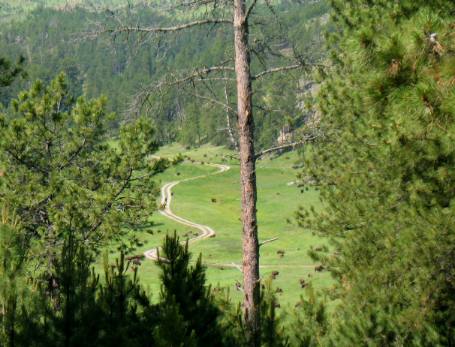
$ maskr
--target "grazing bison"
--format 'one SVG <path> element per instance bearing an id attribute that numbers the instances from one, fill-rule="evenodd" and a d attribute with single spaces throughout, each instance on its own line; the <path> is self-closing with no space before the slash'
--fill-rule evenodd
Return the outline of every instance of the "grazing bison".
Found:
<path id="1" fill-rule="evenodd" d="M 326 268 L 322 265 L 319 265 L 315 267 L 315 271 L 320 272 L 324 270 Z"/>
<path id="2" fill-rule="evenodd" d="M 275 278 L 279 275 L 279 271 L 273 271 L 271 275 L 272 279 L 277 279 Z"/>
<path id="3" fill-rule="evenodd" d="M 307 285 L 306 281 L 304 280 L 306 279 L 301 278 L 299 281 L 299 282 L 301 286 L 301 288 L 305 288 Z"/>
<path id="4" fill-rule="evenodd" d="M 164 210 L 166 208 L 168 200 L 167 202 L 167 198 L 165 198 L 163 202 L 160 204 L 159 208 L 160 210 Z"/>
<path id="5" fill-rule="evenodd" d="M 281 258 L 283 258 L 285 254 L 285 251 L 283 250 L 278 250 L 277 253 L 280 257 Z"/>
<path id="6" fill-rule="evenodd" d="M 140 254 L 142 255 L 137 255 L 129 256 L 125 258 L 126 260 L 131 262 L 135 265 L 140 265 L 142 260 L 144 259 L 144 255 Z"/>

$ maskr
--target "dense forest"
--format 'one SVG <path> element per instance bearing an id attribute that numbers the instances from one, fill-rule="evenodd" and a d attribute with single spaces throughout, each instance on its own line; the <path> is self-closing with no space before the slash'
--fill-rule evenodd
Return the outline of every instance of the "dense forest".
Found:
<path id="1" fill-rule="evenodd" d="M 227 45 L 233 32 L 224 28 L 213 28 L 208 32 L 200 27 L 174 37 L 168 42 L 147 37 L 92 35 L 97 27 L 111 26 L 114 20 L 109 12 L 94 12 L 81 7 L 69 11 L 61 11 L 50 8 L 41 8 L 35 11 L 24 20 L 10 23 L 0 34 L 0 50 L 7 53 L 10 59 L 25 58 L 28 78 L 2 91 L 1 99 L 4 103 L 34 80 L 39 79 L 48 82 L 55 76 L 55 71 L 64 71 L 69 78 L 70 88 L 73 94 L 91 97 L 106 95 L 108 99 L 108 109 L 118 114 L 117 124 L 133 115 L 129 107 L 134 96 L 153 81 L 157 82 L 176 72 L 187 73 L 197 67 L 208 67 L 232 59 L 232 51 Z M 196 145 L 209 142 L 227 145 L 226 122 L 225 111 L 217 105 L 207 101 L 207 97 L 224 93 L 224 84 L 210 84 L 195 91 L 171 90 L 150 102 L 153 106 L 139 111 L 148 113 L 160 134 L 162 143 L 169 143 L 177 140 L 188 145 Z M 325 26 L 327 6 L 319 2 L 306 5 L 283 3 L 276 9 L 280 16 L 274 25 L 258 24 L 254 34 L 259 58 L 255 59 L 256 70 L 260 70 L 264 62 L 260 56 L 275 54 L 274 62 L 293 47 L 308 60 L 316 61 L 324 54 L 322 30 Z M 257 118 L 257 136 L 259 147 L 269 147 L 274 144 L 282 127 L 298 128 L 304 122 L 306 111 L 296 99 L 304 99 L 305 87 L 312 79 L 298 74 L 277 75 L 259 83 L 255 97 L 258 101 Z M 141 25 L 159 24 L 167 21 L 170 16 L 159 15 L 153 8 L 143 5 L 124 13 L 120 9 L 118 14 L 126 21 Z M 231 100 L 234 89 L 230 82 L 228 92 Z M 277 52 L 268 52 L 271 46 L 279 46 Z M 283 96 L 282 90 L 290 91 Z"/>
<path id="2" fill-rule="evenodd" d="M 0 346 L 307 346 L 455 346 L 455 3 L 451 0 L 332 0 L 328 1 L 184 0 L 171 2 L 134 2 L 123 8 L 120 1 L 105 2 L 111 9 L 96 7 L 102 2 L 17 2 L 16 6 L 0 3 L 3 23 L 0 35 Z M 215 242 L 220 238 L 212 228 L 174 215 L 169 204 L 185 191 L 174 194 L 171 186 L 200 179 L 209 185 L 229 169 L 236 172 L 236 195 L 230 199 L 231 186 L 214 186 L 220 193 L 209 202 L 214 210 L 223 194 L 241 207 L 235 212 L 242 229 L 232 237 L 242 239 L 242 263 L 208 263 L 210 252 L 191 253 L 194 241 Z M 300 204 L 287 224 L 297 224 L 301 238 L 310 243 L 305 251 L 315 263 L 290 264 L 292 249 L 274 248 L 275 264 L 261 263 L 285 232 L 268 239 L 258 237 L 269 228 L 256 213 L 268 205 L 256 203 L 276 180 L 283 187 L 273 193 L 277 200 L 288 189 L 297 190 Z M 176 231 L 163 235 L 161 246 L 138 256 L 139 233 L 155 225 L 150 217 L 160 214 L 202 231 L 191 238 Z M 301 295 L 290 307 L 281 306 L 282 289 L 273 285 L 280 272 L 267 270 L 279 263 L 310 275 L 300 279 Z M 226 272 L 228 267 L 243 279 L 232 287 L 243 297 L 240 303 L 228 288 L 207 281 L 214 266 Z M 156 262 L 158 291 L 151 291 L 142 280 L 143 262 Z M 159 151 L 176 142 L 200 155 L 199 160 L 179 153 L 169 158 Z M 292 154 L 298 159 L 267 179 L 262 173 L 290 160 Z M 322 272 L 330 274 L 330 281 L 322 285 L 309 279 Z M 187 213 L 211 214 L 200 205 L 187 206 Z M 225 146 L 210 158 L 203 144 Z M 172 169 L 178 171 L 163 187 L 161 176 Z M 279 181 L 288 170 L 296 177 L 292 182 Z M 229 250 L 230 243 L 219 243 L 217 248 Z M 268 167 L 260 163 L 270 156 Z"/>

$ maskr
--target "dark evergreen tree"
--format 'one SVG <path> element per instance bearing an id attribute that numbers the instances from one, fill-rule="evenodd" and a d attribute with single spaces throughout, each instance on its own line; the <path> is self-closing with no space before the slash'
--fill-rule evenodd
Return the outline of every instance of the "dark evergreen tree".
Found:
<path id="1" fill-rule="evenodd" d="M 156 337 L 162 340 L 162 344 L 166 344 L 174 346 L 222 346 L 222 331 L 219 322 L 221 313 L 215 303 L 210 288 L 206 286 L 205 269 L 200 256 L 194 265 L 190 265 L 191 255 L 188 250 L 188 244 L 182 246 L 178 237 L 175 235 L 171 237 L 167 236 L 164 241 L 158 264 L 161 269 L 160 277 L 162 284 L 160 303 L 159 307 L 161 323 L 156 329 Z M 182 330 L 177 334 L 172 333 L 173 318 L 180 323 Z M 167 338 L 172 339 L 167 342 Z"/>
<path id="2" fill-rule="evenodd" d="M 40 331 L 40 335 L 34 336 L 24 331 L 23 340 L 42 346 L 98 346 L 98 336 L 101 329 L 102 312 L 97 303 L 96 298 L 98 287 L 98 277 L 95 273 L 90 271 L 90 267 L 93 262 L 92 256 L 75 239 L 71 231 L 66 237 L 61 252 L 56 261 L 55 275 L 58 279 L 59 290 L 51 296 L 46 282 L 35 281 L 39 292 L 33 298 L 36 304 L 35 310 L 29 310 L 28 315 L 23 317 L 26 324 Z M 42 318 L 36 321 L 30 318 L 30 314 Z"/>
<path id="3" fill-rule="evenodd" d="M 334 19 L 339 31 L 331 37 L 333 68 L 325 72 L 325 81 L 319 99 L 324 139 L 309 153 L 302 179 L 307 182 L 317 181 L 325 208 L 323 212 L 300 211 L 302 225 L 331 238 L 334 247 L 319 254 L 337 280 L 337 287 L 333 294 L 340 300 L 336 310 L 336 329 L 331 336 L 331 344 L 338 346 L 393 346 L 454 345 L 455 291 L 455 230 L 454 226 L 455 178 L 455 149 L 454 142 L 455 96 L 454 92 L 455 48 L 453 25 L 454 2 L 450 0 L 409 0 L 398 1 L 376 0 L 333 0 Z"/>
<path id="4" fill-rule="evenodd" d="M 15 346 L 18 342 L 17 331 L 20 324 L 18 318 L 20 315 L 20 299 L 26 293 L 25 266 L 27 258 L 27 241 L 24 230 L 21 227 L 18 218 L 10 214 L 8 208 L 4 206 L 1 213 L 0 228 L 0 328 L 0 344 L 7 346 Z"/>
<path id="5" fill-rule="evenodd" d="M 55 276 L 57 257 L 68 234 L 72 237 L 74 242 L 83 244 L 87 252 L 96 252 L 106 239 L 118 239 L 135 230 L 154 209 L 154 195 L 158 191 L 151 178 L 157 169 L 146 157 L 157 149 L 152 128 L 145 122 L 140 120 L 126 125 L 120 129 L 117 141 L 113 144 L 109 140 L 107 131 L 111 117 L 104 109 L 105 101 L 101 99 L 88 101 L 83 98 L 76 100 L 68 93 L 65 77 L 61 75 L 46 88 L 41 82 L 36 82 L 30 91 L 21 93 L 12 104 L 12 111 L 0 117 L 0 172 L 0 204 L 8 206 L 17 213 L 30 241 L 41 245 L 34 256 L 47 274 L 49 288 L 58 288 L 58 280 Z"/>
<path id="6" fill-rule="evenodd" d="M 154 346 L 153 333 L 155 327 L 162 318 L 159 315 L 157 307 L 150 302 L 150 297 L 141 286 L 138 276 L 138 268 L 134 260 L 125 260 L 125 256 L 122 252 L 120 258 L 116 260 L 115 265 L 110 265 L 105 259 L 104 279 L 98 288 L 97 303 L 100 310 L 100 317 L 99 321 L 100 331 L 98 334 L 97 345 L 104 346 Z M 175 326 L 180 328 L 177 321 Z"/>
<path id="7" fill-rule="evenodd" d="M 322 299 L 318 297 L 317 293 L 310 285 L 306 290 L 305 297 L 302 297 L 296 305 L 296 309 L 294 313 L 291 325 L 290 332 L 293 336 L 293 345 L 304 347 L 313 347 L 325 345 L 326 338 L 331 331 L 331 327 L 329 323 L 329 315 L 327 311 L 327 308 Z"/>
<path id="8" fill-rule="evenodd" d="M 4 58 L 0 57 L 0 87 L 4 87 L 9 86 L 22 72 L 23 74 L 23 68 L 24 58 L 21 57 L 17 64 L 13 64 L 9 61 Z"/>

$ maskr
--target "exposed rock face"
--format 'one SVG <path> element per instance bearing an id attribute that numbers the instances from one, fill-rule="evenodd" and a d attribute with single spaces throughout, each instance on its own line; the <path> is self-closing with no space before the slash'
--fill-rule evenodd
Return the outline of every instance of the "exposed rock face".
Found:
<path id="1" fill-rule="evenodd" d="M 277 145 L 279 146 L 294 142 L 299 139 L 299 133 L 303 132 L 307 133 L 317 129 L 319 125 L 321 117 L 321 113 L 313 106 L 311 102 L 317 95 L 320 89 L 320 85 L 312 80 L 301 79 L 299 83 L 299 88 L 301 92 L 299 96 L 300 101 L 299 101 L 297 106 L 303 117 L 303 122 L 294 129 L 287 125 L 282 128 L 276 140 Z"/>
<path id="2" fill-rule="evenodd" d="M 292 142 L 293 138 L 293 130 L 292 132 L 289 126 L 284 126 L 280 131 L 280 133 L 277 139 L 277 143 L 278 145 L 282 145 L 287 143 Z"/>

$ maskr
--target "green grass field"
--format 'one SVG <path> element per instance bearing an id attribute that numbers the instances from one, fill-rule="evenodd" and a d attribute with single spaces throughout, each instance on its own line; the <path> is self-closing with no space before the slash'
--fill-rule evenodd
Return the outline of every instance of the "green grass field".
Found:
<path id="1" fill-rule="evenodd" d="M 241 239 L 239 167 L 231 152 L 221 147 L 206 146 L 188 151 L 177 145 L 162 148 L 158 155 L 164 157 L 172 157 L 179 153 L 198 161 L 194 163 L 188 160 L 156 177 L 163 183 L 216 172 L 216 168 L 197 163 L 200 162 L 230 164 L 231 170 L 221 174 L 182 183 L 173 188 L 174 195 L 171 208 L 178 215 L 195 222 L 211 226 L 217 233 L 216 237 L 194 243 L 189 246 L 195 260 L 200 253 L 207 268 L 208 282 L 214 286 L 228 287 L 233 299 L 241 299 L 241 292 L 235 291 L 235 282 L 242 282 L 241 273 L 237 268 L 219 264 L 241 264 Z M 298 227 L 293 218 L 299 205 L 321 207 L 316 191 L 302 192 L 295 184 L 297 171 L 292 168 L 297 159 L 296 153 L 289 153 L 274 159 L 265 159 L 258 162 L 257 168 L 258 190 L 258 212 L 260 241 L 277 237 L 276 241 L 261 246 L 261 276 L 266 279 L 274 271 L 280 271 L 273 283 L 275 288 L 280 288 L 284 291 L 278 295 L 282 304 L 294 304 L 304 292 L 298 281 L 303 278 L 317 288 L 330 286 L 331 279 L 326 272 L 315 272 L 312 259 L 306 254 L 310 247 L 325 244 L 323 240 Z M 156 212 L 151 216 L 153 235 L 143 231 L 139 236 L 143 243 L 136 253 L 141 253 L 160 244 L 165 234 L 176 232 L 184 239 L 187 233 L 196 231 L 168 219 Z M 159 291 L 157 266 L 151 260 L 145 260 L 141 266 L 139 274 L 142 282 L 156 296 Z M 278 251 L 284 251 L 284 256 L 279 256 Z"/>

